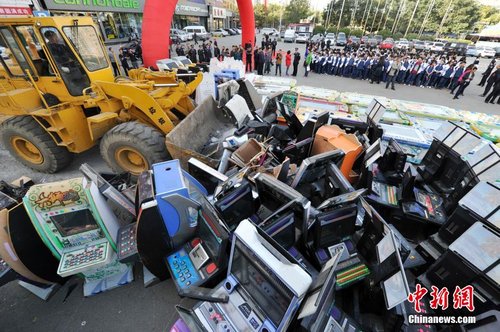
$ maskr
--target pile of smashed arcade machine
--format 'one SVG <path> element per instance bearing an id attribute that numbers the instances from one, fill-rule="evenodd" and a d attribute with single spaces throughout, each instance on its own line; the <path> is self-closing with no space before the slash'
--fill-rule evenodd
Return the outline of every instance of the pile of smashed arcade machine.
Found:
<path id="1" fill-rule="evenodd" d="M 368 108 L 366 121 L 348 121 L 333 116 L 327 111 L 299 118 L 280 93 L 261 100 L 245 79 L 219 85 L 219 100 L 207 99 L 165 138 L 172 160 L 156 164 L 138 177 L 137 184 L 112 185 L 88 168 L 82 179 L 67 185 L 78 197 L 67 196 L 69 214 L 88 209 L 79 217 L 96 220 L 78 227 L 58 216 L 60 212 L 38 207 L 39 213 L 31 212 L 29 206 L 43 190 L 33 186 L 23 199 L 31 221 L 44 244 L 49 248 L 51 241 L 34 219 L 45 218 L 60 245 L 51 247 L 53 271 L 34 266 L 26 257 L 25 269 L 37 269 L 53 284 L 78 273 L 95 289 L 96 280 L 105 280 L 109 289 L 131 281 L 130 269 L 137 264 L 143 264 L 146 287 L 156 280 L 174 282 L 180 296 L 196 299 L 192 307 L 176 306 L 180 319 L 171 327 L 172 331 L 376 331 L 499 330 L 500 269 L 500 154 L 497 147 L 458 123 L 447 121 L 436 133 L 429 149 L 420 164 L 412 164 L 395 137 L 387 140 L 379 123 L 385 110 L 384 105 L 374 99 Z M 88 271 L 73 258 L 80 253 L 82 241 L 91 241 L 96 250 L 84 263 L 97 257 L 100 263 Z M 437 317 L 475 317 L 475 323 L 457 324 L 425 320 Z M 25 282 L 30 275 L 16 271 Z"/>

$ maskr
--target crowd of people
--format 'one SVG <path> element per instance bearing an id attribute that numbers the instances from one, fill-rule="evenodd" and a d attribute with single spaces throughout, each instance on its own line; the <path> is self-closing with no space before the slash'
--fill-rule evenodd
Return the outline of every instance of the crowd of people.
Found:
<path id="1" fill-rule="evenodd" d="M 256 71 L 258 75 L 297 76 L 300 67 L 304 67 L 304 76 L 308 77 L 309 73 L 344 77 L 359 80 L 366 80 L 373 84 L 385 83 L 385 88 L 395 90 L 396 84 L 449 91 L 455 100 L 464 95 L 466 89 L 477 75 L 478 57 L 469 65 L 465 56 L 458 56 L 454 54 L 442 54 L 426 51 L 418 53 L 415 49 L 399 50 L 381 50 L 375 47 L 367 47 L 349 44 L 342 49 L 335 48 L 326 41 L 308 42 L 303 56 L 296 47 L 294 51 L 277 49 L 277 40 L 265 35 L 260 44 L 254 47 L 249 43 L 243 47 L 234 45 L 230 48 L 219 49 L 216 41 L 202 42 L 196 50 L 194 45 L 188 45 L 186 50 L 183 45 L 177 45 L 176 51 L 177 55 L 186 55 L 194 62 L 209 62 L 213 56 L 221 60 L 225 57 L 231 57 L 237 60 L 243 60 L 243 53 L 246 53 L 246 72 Z M 482 95 L 487 103 L 500 103 L 500 66 L 493 58 L 486 71 L 482 73 L 480 85 L 486 87 Z"/>

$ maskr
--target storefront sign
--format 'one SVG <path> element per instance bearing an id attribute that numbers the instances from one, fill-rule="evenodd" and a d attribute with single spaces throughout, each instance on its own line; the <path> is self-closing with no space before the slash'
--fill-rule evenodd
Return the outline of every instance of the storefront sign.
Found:
<path id="1" fill-rule="evenodd" d="M 146 0 L 45 0 L 46 8 L 52 10 L 63 10 L 87 12 L 126 12 L 139 13 L 143 12 L 144 2 Z"/>
<path id="2" fill-rule="evenodd" d="M 32 10 L 28 7 L 12 7 L 0 6 L 0 16 L 5 16 L 3 15 L 12 16 L 17 16 L 32 15 Z"/>
<path id="3" fill-rule="evenodd" d="M 181 3 L 176 5 L 175 12 L 176 15 L 195 16 L 208 16 L 208 9 L 207 5 L 194 3 L 187 4 Z"/>
<path id="4" fill-rule="evenodd" d="M 226 10 L 225 8 L 213 7 L 212 8 L 212 14 L 213 18 L 225 18 L 226 16 Z"/>

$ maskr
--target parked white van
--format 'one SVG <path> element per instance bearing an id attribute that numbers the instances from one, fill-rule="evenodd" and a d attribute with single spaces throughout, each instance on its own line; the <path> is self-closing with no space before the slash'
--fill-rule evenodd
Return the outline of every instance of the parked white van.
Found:
<path id="1" fill-rule="evenodd" d="M 291 29 L 289 29 L 285 31 L 284 36 L 284 41 L 285 43 L 288 42 L 294 43 L 296 39 L 296 35 L 295 30 Z"/>
<path id="2" fill-rule="evenodd" d="M 196 33 L 198 41 L 199 40 L 208 40 L 210 37 L 210 35 L 206 30 L 204 26 L 187 26 L 182 29 L 186 32 L 192 37 L 194 36 L 194 33 Z"/>

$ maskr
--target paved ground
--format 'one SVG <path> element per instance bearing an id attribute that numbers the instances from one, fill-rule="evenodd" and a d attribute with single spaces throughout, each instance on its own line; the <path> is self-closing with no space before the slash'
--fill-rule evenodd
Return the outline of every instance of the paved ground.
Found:
<path id="1" fill-rule="evenodd" d="M 83 298 L 81 282 L 64 302 L 68 287 L 67 284 L 47 302 L 43 302 L 13 282 L 0 289 L 0 331 L 138 331 L 163 331 L 169 328 L 177 318 L 174 307 L 180 300 L 172 283 L 168 281 L 145 289 L 140 278 L 131 284 L 91 298 Z M 458 100 L 452 100 L 450 94 L 443 91 L 402 86 L 397 86 L 396 91 L 386 90 L 383 85 L 372 85 L 365 81 L 311 74 L 308 78 L 303 77 L 303 68 L 299 70 L 298 84 L 378 95 L 402 99 L 428 102 L 457 108 L 494 114 L 500 114 L 500 105 L 486 105 L 478 95 L 482 92 L 482 88 L 477 87 L 479 76 L 466 91 L 464 97 Z M 76 157 L 71 167 L 55 175 L 50 175 L 34 172 L 17 163 L 5 150 L 0 147 L 0 179 L 10 181 L 22 175 L 28 175 L 39 183 L 79 176 L 78 168 L 81 163 L 87 162 L 100 171 L 110 171 L 99 156 L 99 150 L 95 148 Z M 240 42 L 240 36 L 219 38 L 219 45 L 231 46 Z M 280 44 L 278 48 L 293 50 L 294 44 Z M 479 72 L 483 72 L 489 60 L 482 59 Z M 305 45 L 301 44 L 299 48 L 303 52 Z M 115 50 L 121 45 L 114 45 Z"/>

